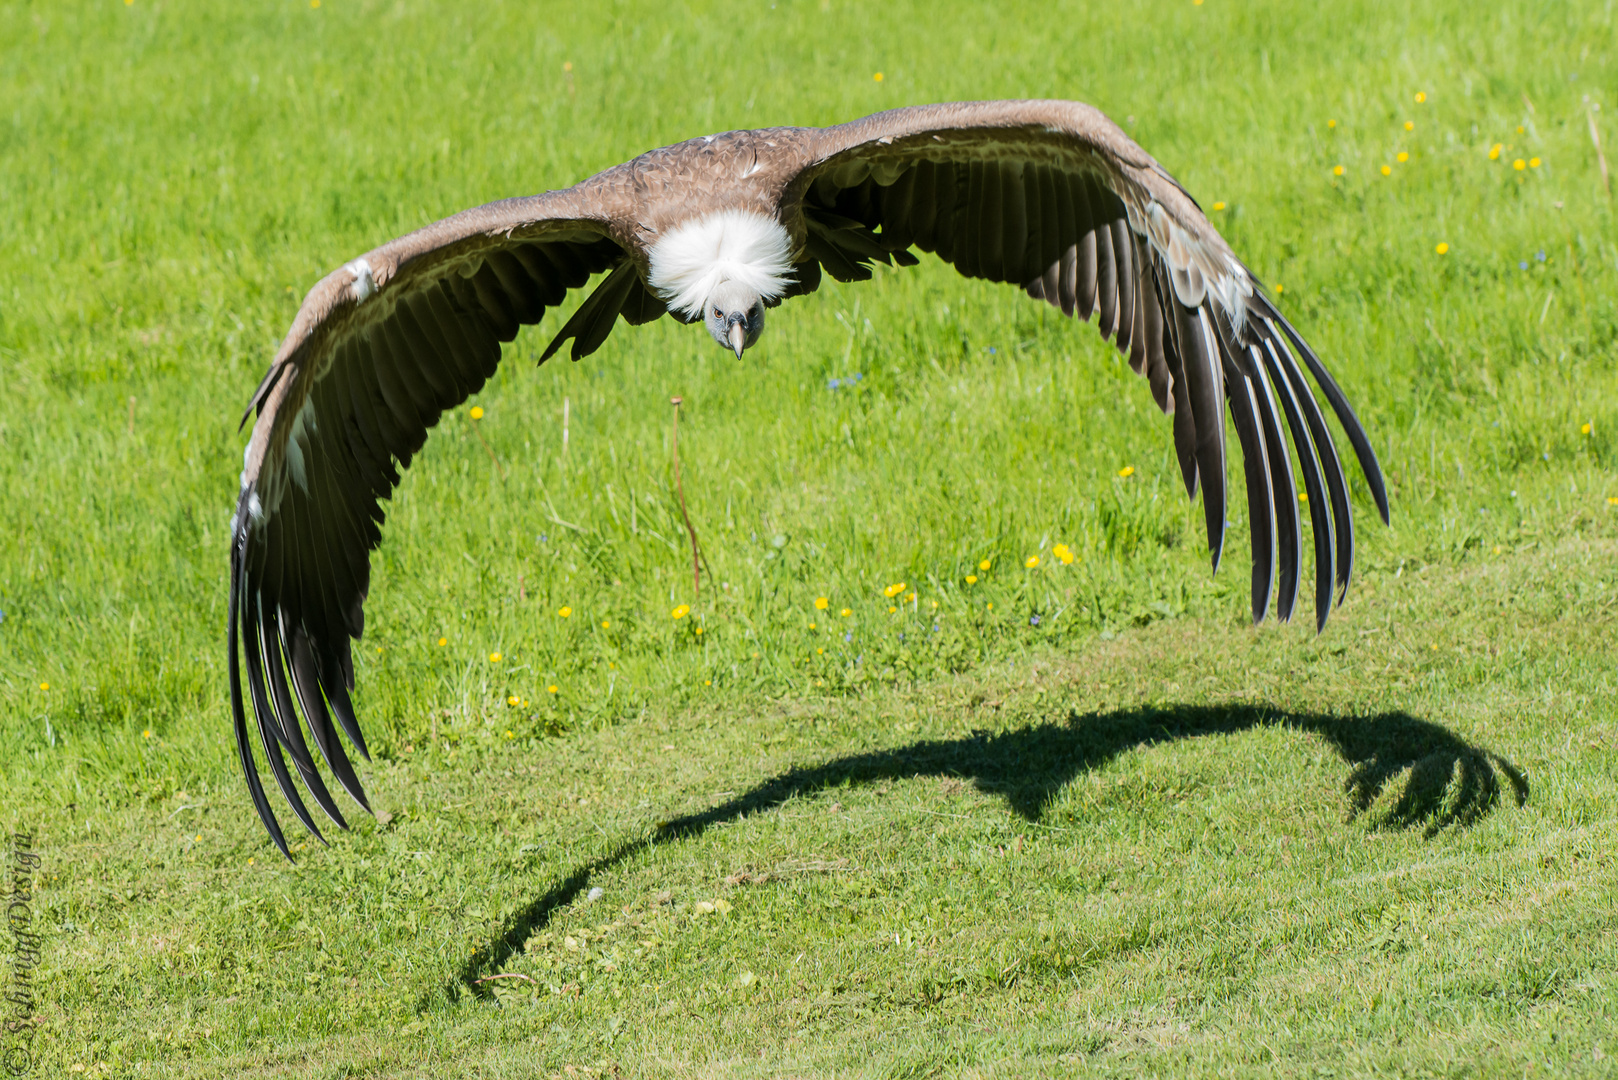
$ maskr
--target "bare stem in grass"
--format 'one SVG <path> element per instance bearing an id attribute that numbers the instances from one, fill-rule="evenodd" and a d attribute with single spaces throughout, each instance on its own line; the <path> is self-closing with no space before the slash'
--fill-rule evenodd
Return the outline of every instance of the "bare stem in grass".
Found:
<path id="1" fill-rule="evenodd" d="M 128 420 L 127 429 L 128 435 L 132 437 L 134 432 L 136 397 L 131 395 L 128 399 Z M 1605 167 L 1603 163 L 1603 174 L 1605 177 Z"/>
<path id="2" fill-rule="evenodd" d="M 694 599 L 700 598 L 700 575 L 701 565 L 705 562 L 696 533 L 689 517 L 683 493 L 683 485 L 678 452 L 678 421 L 683 398 L 676 396 L 670 399 L 674 410 L 671 442 L 675 483 L 677 495 L 686 529 L 692 546 Z"/>
<path id="3" fill-rule="evenodd" d="M 495 980 L 504 979 L 519 979 L 530 982 L 535 982 L 532 978 L 526 975 L 519 973 L 500 973 L 476 979 L 474 982 L 479 984 Z"/>
<path id="4" fill-rule="evenodd" d="M 506 481 L 506 471 L 495 454 L 490 445 L 481 433 L 475 418 L 468 420 L 473 430 L 492 462 L 496 467 L 502 480 Z"/>
<path id="5" fill-rule="evenodd" d="M 1589 132 L 1597 157 L 1600 174 L 1606 196 L 1611 199 L 1611 189 L 1608 165 L 1601 145 L 1598 127 L 1593 106 L 1587 106 L 1587 117 Z"/>

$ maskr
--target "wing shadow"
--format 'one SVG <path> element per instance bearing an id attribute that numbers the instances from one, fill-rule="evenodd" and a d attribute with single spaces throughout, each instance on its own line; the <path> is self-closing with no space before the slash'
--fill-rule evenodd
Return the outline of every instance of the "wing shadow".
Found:
<path id="1" fill-rule="evenodd" d="M 504 929 L 472 954 L 442 990 L 451 1001 L 466 992 L 489 996 L 477 979 L 495 972 L 563 907 L 581 896 L 592 878 L 657 845 L 702 834 L 708 827 L 779 807 L 792 798 L 834 787 L 921 776 L 949 776 L 972 780 L 980 790 L 1004 797 L 1014 813 L 1038 821 L 1055 795 L 1074 778 L 1133 748 L 1270 726 L 1321 736 L 1351 768 L 1344 784 L 1351 818 L 1370 814 L 1372 828 L 1421 829 L 1428 838 L 1447 827 L 1468 827 L 1496 807 L 1506 793 L 1521 807 L 1530 789 L 1524 772 L 1493 751 L 1470 744 L 1442 726 L 1401 712 L 1355 717 L 1294 713 L 1254 706 L 1227 707 L 1172 705 L 1083 714 L 999 734 L 977 733 L 957 739 L 920 741 L 906 746 L 837 758 L 819 765 L 791 769 L 718 806 L 662 823 L 651 835 L 623 843 L 613 851 L 583 865 L 507 919 Z"/>

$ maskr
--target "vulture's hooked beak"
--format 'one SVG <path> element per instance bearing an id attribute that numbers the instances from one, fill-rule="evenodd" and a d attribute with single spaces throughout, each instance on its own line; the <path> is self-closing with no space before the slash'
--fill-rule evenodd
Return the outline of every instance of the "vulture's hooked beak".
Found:
<path id="1" fill-rule="evenodd" d="M 742 358 L 745 345 L 746 331 L 745 321 L 732 317 L 727 337 L 730 345 L 733 349 L 738 359 Z"/>

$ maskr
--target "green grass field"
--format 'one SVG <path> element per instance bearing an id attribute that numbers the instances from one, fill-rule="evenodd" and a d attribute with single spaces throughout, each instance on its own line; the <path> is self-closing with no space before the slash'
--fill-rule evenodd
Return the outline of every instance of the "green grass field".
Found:
<path id="1" fill-rule="evenodd" d="M 31 833 L 40 864 L 29 917 L 44 934 L 29 1023 L 0 1033 L 34 1077 L 1214 1075 L 1603 1075 L 1618 1071 L 1618 647 L 1618 237 L 1590 126 L 1618 148 L 1613 4 L 1176 3 L 1038 7 L 845 3 L 478 5 L 290 0 L 258 5 L 0 3 L 0 827 Z M 533 363 L 568 311 L 521 335 L 476 405 L 442 421 L 390 505 L 355 667 L 374 762 L 361 772 L 380 815 L 285 864 L 254 819 L 231 746 L 225 669 L 226 541 L 242 447 L 239 414 L 310 284 L 353 255 L 465 205 L 567 185 L 645 149 L 723 128 L 836 122 L 898 104 L 1021 96 L 1083 99 L 1107 111 L 1186 185 L 1340 377 L 1388 470 L 1393 529 L 1357 487 L 1358 578 L 1327 629 L 1247 625 L 1245 501 L 1233 500 L 1225 568 L 1209 577 L 1200 508 L 1184 501 L 1165 418 L 1111 347 L 1011 290 L 963 280 L 935 260 L 785 304 L 742 364 L 673 321 L 618 332 L 585 363 Z M 671 479 L 669 396 L 679 394 L 685 494 L 712 571 L 697 597 Z"/>

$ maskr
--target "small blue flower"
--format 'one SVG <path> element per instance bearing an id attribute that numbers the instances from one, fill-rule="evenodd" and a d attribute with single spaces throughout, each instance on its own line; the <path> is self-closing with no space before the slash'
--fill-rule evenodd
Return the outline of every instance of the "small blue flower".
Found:
<path id="1" fill-rule="evenodd" d="M 1519 268 L 1522 270 L 1527 270 L 1529 265 L 1527 261 L 1519 261 Z"/>
<path id="2" fill-rule="evenodd" d="M 543 533 L 539 535 L 538 540 L 541 544 L 548 542 L 548 535 Z"/>
<path id="3" fill-rule="evenodd" d="M 828 388 L 834 390 L 838 388 L 842 385 L 842 381 L 839 379 L 834 377 L 832 378 L 828 378 Z"/>
<path id="4" fill-rule="evenodd" d="M 1036 626 L 1040 625 L 1040 617 L 1037 613 L 1030 617 L 1030 626 Z"/>
<path id="5" fill-rule="evenodd" d="M 940 626 L 935 623 L 932 627 L 932 631 L 936 633 L 940 631 Z"/>
<path id="6" fill-rule="evenodd" d="M 1538 261 L 1543 262 L 1547 260 L 1546 252 L 1542 249 L 1535 254 Z"/>
<path id="7" fill-rule="evenodd" d="M 843 639 L 845 642 L 851 642 L 853 638 L 852 632 L 845 632 Z"/>
<path id="8" fill-rule="evenodd" d="M 996 348 L 991 346 L 988 351 L 991 355 L 995 355 L 997 352 Z"/>
<path id="9" fill-rule="evenodd" d="M 863 374 L 860 372 L 856 372 L 853 376 L 854 381 L 858 381 L 863 378 Z"/>

